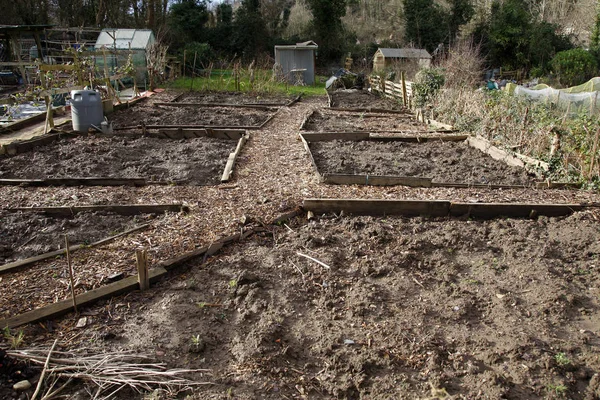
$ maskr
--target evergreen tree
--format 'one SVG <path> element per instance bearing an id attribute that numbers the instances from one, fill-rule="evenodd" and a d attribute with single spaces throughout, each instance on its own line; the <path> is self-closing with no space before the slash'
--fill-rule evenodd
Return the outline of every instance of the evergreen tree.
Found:
<path id="1" fill-rule="evenodd" d="M 258 55 L 268 51 L 270 46 L 269 39 L 265 23 L 260 12 L 260 0 L 243 0 L 241 5 L 236 12 L 233 25 L 232 44 L 232 50 L 247 61 L 254 59 Z"/>
<path id="2" fill-rule="evenodd" d="M 405 38 L 407 42 L 412 42 L 415 46 L 426 49 L 431 52 L 441 43 L 445 42 L 448 37 L 445 27 L 445 16 L 441 7 L 432 0 L 403 0 L 405 24 Z"/>
<path id="3" fill-rule="evenodd" d="M 339 61 L 344 53 L 346 38 L 346 34 L 343 23 L 341 19 L 346 13 L 346 0 L 307 0 L 307 5 L 312 12 L 313 18 L 311 25 L 311 31 L 314 36 L 310 38 L 315 41 L 319 46 L 319 60 L 321 64 L 331 60 Z"/>

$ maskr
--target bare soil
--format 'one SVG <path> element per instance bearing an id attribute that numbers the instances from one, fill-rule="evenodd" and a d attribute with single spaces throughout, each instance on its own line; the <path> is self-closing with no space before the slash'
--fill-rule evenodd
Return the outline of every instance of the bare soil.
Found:
<path id="1" fill-rule="evenodd" d="M 196 399 L 220 398 L 226 392 L 235 398 L 326 398 L 355 399 L 394 398 L 433 398 L 433 391 L 468 398 L 521 399 L 555 398 L 594 399 L 600 395 L 598 318 L 600 227 L 592 214 L 582 213 L 559 219 L 473 221 L 449 219 L 342 217 L 327 217 L 307 224 L 300 221 L 250 239 L 228 249 L 207 265 L 191 264 L 189 273 L 161 286 L 144 303 L 143 310 L 126 313 L 122 324 L 107 327 L 101 334 L 113 338 L 105 346 L 155 352 L 175 365 L 211 369 L 216 387 L 197 392 Z M 298 254 L 306 254 L 328 265 L 320 265 Z"/>
<path id="2" fill-rule="evenodd" d="M 48 216 L 43 213 L 31 212 L 9 212 L 0 210 L 0 218 L 3 222 L 0 226 L 0 265 L 41 254 L 57 250 L 65 247 L 64 236 L 69 237 L 69 243 L 73 245 L 91 243 L 143 224 L 149 220 L 150 216 L 146 215 L 130 217 L 108 212 L 79 212 L 68 218 L 64 218 Z"/>
<path id="3" fill-rule="evenodd" d="M 387 98 L 367 90 L 361 90 L 352 89 L 348 90 L 337 90 L 329 93 L 331 100 L 331 107 L 342 108 L 357 108 L 361 109 L 368 108 L 372 108 L 399 111 L 405 109 L 400 102 Z"/>
<path id="4" fill-rule="evenodd" d="M 176 102 L 183 103 L 192 103 L 225 104 L 237 105 L 248 104 L 278 104 L 283 106 L 293 100 L 296 96 L 275 95 L 277 94 L 261 95 L 258 94 L 254 95 L 248 93 L 234 92 L 229 93 L 221 92 L 185 92 L 181 97 L 177 98 Z"/>
<path id="5" fill-rule="evenodd" d="M 404 132 L 412 134 L 428 131 L 428 127 L 408 116 L 392 114 L 374 114 L 331 111 L 327 111 L 321 110 L 311 115 L 308 119 L 304 127 L 304 131 L 329 132 L 355 132 L 359 131 L 374 132 Z"/>
<path id="6" fill-rule="evenodd" d="M 343 174 L 365 174 L 432 178 L 434 182 L 455 183 L 526 185 L 532 184 L 534 180 L 524 169 L 510 166 L 500 161 L 495 160 L 484 153 L 471 147 L 465 142 L 454 142 L 432 141 L 421 143 L 365 141 L 349 141 L 335 140 L 309 143 L 310 148 L 320 173 Z"/>
<path id="7" fill-rule="evenodd" d="M 265 226 L 269 231 L 249 238 L 210 257 L 198 259 L 148 291 L 119 296 L 80 311 L 88 318 L 85 328 L 75 327 L 80 316 L 73 314 L 24 327 L 24 346 L 48 349 L 57 337 L 59 351 L 114 354 L 122 349 L 153 354 L 157 362 L 167 361 L 170 367 L 198 366 L 212 370 L 211 374 L 193 375 L 193 379 L 215 383 L 191 394 L 190 399 L 321 398 L 408 399 L 442 397 L 445 390 L 455 398 L 492 399 L 599 398 L 598 336 L 600 332 L 597 231 L 600 215 L 597 210 L 562 219 L 472 221 L 387 218 L 327 218 L 308 224 L 303 220 L 286 222 L 286 226 Z M 72 255 L 78 293 L 100 286 L 107 273 L 135 274 L 135 248 L 147 248 L 151 265 L 185 253 L 246 228 L 239 223 L 244 216 L 258 226 L 298 206 L 306 197 L 384 199 L 438 199 L 466 202 L 515 202 L 560 203 L 600 202 L 597 190 L 471 189 L 322 185 L 297 134 L 301 121 L 316 109 L 325 114 L 326 98 L 308 98 L 292 107 L 284 107 L 263 129 L 255 131 L 236 168 L 232 184 L 215 186 L 75 187 L 0 187 L 0 207 L 102 204 L 186 202 L 191 208 L 190 214 L 167 214 L 150 222 L 151 228 L 123 237 L 103 246 L 82 250 Z M 0 305 L 12 315 L 68 297 L 65 259 L 40 261 L 28 271 L 0 276 Z M 167 92 L 144 101 L 146 106 L 175 97 L 176 93 Z M 330 270 L 296 254 L 301 251 L 332 266 Z M 0 347 L 8 347 L 8 341 L 0 337 Z M 142 396 L 133 394 L 121 398 L 134 399 Z M 343 122 L 345 113 L 335 114 Z"/>
<path id="8" fill-rule="evenodd" d="M 36 148 L 32 151 L 9 157 L 0 158 L 0 177 L 6 179 L 28 179 L 94 177 L 129 178 L 144 178 L 155 181 L 169 181 L 197 185 L 218 185 L 229 154 L 235 149 L 237 142 L 233 140 L 226 140 L 205 137 L 181 140 L 161 139 L 131 135 L 106 137 L 90 135 L 59 141 L 49 145 Z"/>
<path id="9" fill-rule="evenodd" d="M 194 125 L 227 126 L 231 127 L 240 126 L 258 126 L 267 120 L 274 112 L 249 109 L 218 107 L 184 107 L 154 106 L 153 103 L 158 101 L 162 98 L 165 102 L 164 96 L 158 97 L 151 102 L 146 101 L 138 104 L 131 108 L 118 111 L 111 115 L 109 119 L 112 121 L 115 128 L 134 126 L 145 124 L 146 125 Z"/>

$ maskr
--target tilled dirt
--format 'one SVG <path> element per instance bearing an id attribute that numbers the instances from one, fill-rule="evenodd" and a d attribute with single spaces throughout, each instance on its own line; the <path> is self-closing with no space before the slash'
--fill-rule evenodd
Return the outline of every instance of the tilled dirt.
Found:
<path id="1" fill-rule="evenodd" d="M 200 93 L 196 92 L 186 92 L 182 94 L 182 96 L 177 98 L 176 102 L 183 103 L 209 103 L 238 105 L 247 104 L 277 104 L 284 105 L 295 99 L 295 96 L 287 96 L 274 94 L 262 95 L 258 94 L 254 95 L 248 93 L 234 92 L 230 93 L 220 92 L 204 92 Z"/>
<path id="2" fill-rule="evenodd" d="M 331 107 L 342 108 L 355 108 L 360 109 L 371 108 L 399 111 L 405 109 L 400 102 L 387 98 L 375 93 L 370 92 L 367 90 L 361 90 L 351 89 L 349 90 L 337 90 L 329 93 L 331 100 Z"/>
<path id="3" fill-rule="evenodd" d="M 516 399 L 555 398 L 594 399 L 600 395 L 598 298 L 599 294 L 600 227 L 592 214 L 580 213 L 566 218 L 478 221 L 449 219 L 336 217 L 292 225 L 259 235 L 228 249 L 206 265 L 194 264 L 187 275 L 158 289 L 139 311 L 128 313 L 122 326 L 111 326 L 103 332 L 117 338 L 105 345 L 145 351 L 151 350 L 178 365 L 211 369 L 216 387 L 197 392 L 195 399 L 217 398 L 226 391 L 236 398 L 333 398 L 354 399 L 393 398 L 431 398 L 433 391 L 470 398 L 503 398 Z M 312 256 L 326 267 L 299 254 Z"/>
<path id="4" fill-rule="evenodd" d="M 0 265 L 41 254 L 57 250 L 65 247 L 64 235 L 67 236 L 71 245 L 84 244 L 89 244 L 142 224 L 150 219 L 149 215 L 135 216 L 124 216 L 109 212 L 79 212 L 68 218 L 48 216 L 41 212 L 9 212 L 0 210 L 0 219 L 2 223 L 0 227 Z"/>
<path id="5" fill-rule="evenodd" d="M 269 118 L 275 111 L 271 112 L 251 109 L 216 107 L 186 107 L 154 106 L 150 103 L 142 103 L 131 108 L 116 112 L 109 118 L 113 123 L 113 127 L 118 128 L 145 125 L 196 125 L 224 127 L 251 126 L 259 126 Z"/>
<path id="6" fill-rule="evenodd" d="M 9 157 L 0 158 L 0 177 L 6 179 L 28 179 L 94 177 L 127 178 L 143 178 L 153 181 L 166 181 L 197 185 L 219 184 L 229 153 L 235 149 L 237 142 L 233 140 L 227 140 L 204 137 L 192 139 L 173 140 L 138 136 L 122 136 L 102 137 L 92 136 L 80 137 L 59 141 L 52 144 L 36 148 L 32 151 Z"/>
<path id="7" fill-rule="evenodd" d="M 72 314 L 51 321 L 25 326 L 24 346 L 41 346 L 48 349 L 56 337 L 60 339 L 57 348 L 63 351 L 77 350 L 89 352 L 113 352 L 119 350 L 131 350 L 154 354 L 157 361 L 168 361 L 170 367 L 179 367 L 187 365 L 200 365 L 214 371 L 209 375 L 204 374 L 193 377 L 199 381 L 213 380 L 217 385 L 204 389 L 199 389 L 192 397 L 198 399 L 231 397 L 238 398 L 296 398 L 303 397 L 332 398 L 329 392 L 339 393 L 339 398 L 353 398 L 355 377 L 360 378 L 359 374 L 351 370 L 353 363 L 360 369 L 361 363 L 338 351 L 363 351 L 363 340 L 356 329 L 361 324 L 354 321 L 361 316 L 358 311 L 351 321 L 344 318 L 342 327 L 335 325 L 314 328 L 319 321 L 329 322 L 329 316 L 323 307 L 316 308 L 307 302 L 301 304 L 304 311 L 296 322 L 285 314 L 287 308 L 297 313 L 294 302 L 305 293 L 311 293 L 309 288 L 293 284 L 302 282 L 302 276 L 293 265 L 289 266 L 287 260 L 291 261 L 301 269 L 308 286 L 312 285 L 316 291 L 325 289 L 323 283 L 338 282 L 340 273 L 344 281 L 352 283 L 345 287 L 346 293 L 334 292 L 341 297 L 355 299 L 354 291 L 360 294 L 364 286 L 369 289 L 369 281 L 351 281 L 346 271 L 335 270 L 333 276 L 323 275 L 326 271 L 300 256 L 295 255 L 295 249 L 334 265 L 329 253 L 319 253 L 319 248 L 305 249 L 313 244 L 282 249 L 283 253 L 277 253 L 280 243 L 291 241 L 286 226 L 274 230 L 275 237 L 268 233 L 256 236 L 235 247 L 223 249 L 224 258 L 207 257 L 205 266 L 200 267 L 201 260 L 192 265 L 192 269 L 178 278 L 173 276 L 145 293 L 136 292 L 110 299 L 83 310 L 87 318 L 87 325 L 83 328 L 76 327 L 79 316 Z M 169 214 L 152 221 L 149 229 L 119 239 L 104 246 L 81 250 L 73 255 L 76 279 L 88 286 L 77 288 L 78 292 L 100 286 L 105 273 L 123 272 L 128 275 L 135 273 L 135 258 L 133 250 L 137 248 L 147 248 L 151 264 L 168 259 L 199 247 L 209 245 L 219 238 L 240 231 L 240 218 L 245 217 L 258 221 L 257 225 L 293 209 L 307 197 L 382 199 L 411 199 L 434 200 L 438 199 L 469 202 L 513 202 L 558 203 L 600 202 L 600 194 L 596 191 L 513 189 L 499 190 L 487 189 L 422 188 L 328 185 L 320 184 L 301 141 L 297 139 L 298 125 L 313 109 L 326 107 L 326 98 L 308 98 L 290 108 L 284 107 L 268 125 L 255 132 L 241 156 L 231 184 L 216 186 L 170 186 L 152 185 L 138 188 L 130 187 L 47 187 L 42 188 L 24 187 L 0 187 L 0 206 L 5 207 L 131 203 L 153 203 L 186 202 L 192 210 L 189 214 Z M 527 275 L 530 259 L 523 258 L 520 262 L 514 263 L 522 273 L 523 281 L 512 279 L 505 285 L 491 280 L 484 287 L 470 283 L 466 286 L 474 291 L 484 288 L 489 292 L 504 294 L 507 287 L 514 294 L 497 300 L 511 300 L 506 307 L 507 319 L 517 325 L 509 326 L 513 329 L 485 328 L 486 321 L 474 327 L 485 330 L 493 338 L 492 343 L 476 342 L 466 346 L 468 351 L 489 354 L 487 347 L 501 355 L 500 364 L 485 364 L 494 366 L 492 372 L 484 368 L 484 373 L 465 375 L 464 380 L 482 385 L 481 393 L 472 391 L 472 384 L 456 387 L 454 379 L 448 386 L 441 380 L 437 389 L 444 388 L 459 398 L 464 393 L 466 398 L 501 398 L 496 394 L 508 390 L 506 398 L 530 398 L 557 397 L 566 390 L 570 398 L 586 398 L 585 391 L 592 392 L 598 381 L 596 358 L 591 360 L 585 372 L 589 377 L 582 380 L 575 376 L 574 386 L 569 379 L 562 388 L 563 374 L 551 364 L 557 354 L 564 366 L 564 357 L 577 364 L 580 372 L 588 358 L 580 359 L 577 352 L 561 346 L 562 328 L 570 335 L 575 335 L 578 329 L 587 329 L 588 343 L 593 343 L 595 335 L 600 333 L 597 308 L 591 307 L 585 308 L 586 317 L 575 307 L 562 307 L 566 304 L 575 304 L 567 298 L 566 303 L 559 298 L 548 300 L 556 290 L 562 294 L 564 289 L 553 284 L 558 281 L 550 280 L 551 286 L 543 286 L 544 292 L 538 290 L 547 278 L 534 268 L 531 275 Z M 459 369 L 449 366 L 450 361 L 443 349 L 456 350 L 449 339 L 439 339 L 440 343 L 448 346 L 434 347 L 438 340 L 427 337 L 435 327 L 440 333 L 446 321 L 435 313 L 424 314 L 420 326 L 410 321 L 420 313 L 405 310 L 414 304 L 420 304 L 418 297 L 414 298 L 413 291 L 421 290 L 421 286 L 408 277 L 407 283 L 414 282 L 414 287 L 409 287 L 403 280 L 399 290 L 387 281 L 389 291 L 393 294 L 409 290 L 406 298 L 396 302 L 404 308 L 388 317 L 389 309 L 385 310 L 380 307 L 391 307 L 387 302 L 375 303 L 377 312 L 381 312 L 398 328 L 394 331 L 386 331 L 396 345 L 389 359 L 395 360 L 391 364 L 395 369 L 379 369 L 379 364 L 362 364 L 367 380 L 357 384 L 360 398 L 431 398 L 429 383 L 436 385 L 437 377 L 446 379 L 442 371 Z M 26 275 L 19 273 L 0 277 L 7 284 L 0 290 L 3 304 L 13 307 L 11 315 L 65 298 L 69 294 L 67 280 L 59 276 L 66 269 L 64 259 L 40 262 Z M 543 344 L 541 351 L 531 352 L 513 350 L 520 343 L 525 343 L 526 349 L 536 343 L 516 335 L 523 330 L 520 325 L 527 326 L 527 332 L 546 332 L 546 325 L 537 317 L 535 326 L 524 325 L 521 313 L 514 314 L 525 297 L 529 306 L 538 300 L 532 297 L 541 293 L 545 297 L 541 297 L 551 312 L 555 313 L 550 300 L 555 300 L 557 309 L 564 308 L 565 322 L 559 329 L 553 325 L 552 337 L 545 342 L 553 345 L 552 350 Z M 293 361 L 305 359 L 304 352 L 313 351 L 308 345 L 299 350 L 294 342 L 289 357 L 284 350 L 291 335 L 288 330 L 291 325 L 297 330 L 295 336 L 313 338 L 317 351 L 322 344 L 332 342 L 328 331 L 330 327 L 337 340 L 355 340 L 355 345 L 348 344 L 322 351 L 327 360 L 336 362 L 330 370 L 325 363 L 314 373 L 314 365 Z M 507 242 L 520 238 L 512 231 L 501 230 L 485 242 L 480 239 L 483 232 L 468 231 L 469 236 L 462 238 L 463 248 L 472 248 L 474 243 L 483 251 L 491 251 Z M 258 266 L 256 274 L 264 285 L 253 296 L 260 300 L 256 305 L 256 312 L 242 321 L 238 319 L 242 312 L 248 315 L 248 305 L 253 304 L 252 297 L 248 298 L 244 291 L 254 289 L 238 275 L 244 269 Z M 561 282 L 565 288 L 582 296 L 595 296 L 597 289 L 594 273 L 581 275 L 589 282 L 585 285 L 578 280 L 573 283 L 567 279 Z M 532 263 L 536 263 L 540 246 L 550 253 L 551 249 L 559 245 L 541 235 L 522 244 L 524 249 L 531 250 Z M 370 260 L 385 261 L 388 253 L 379 254 L 377 250 L 383 247 L 373 247 L 373 251 L 365 254 L 340 257 L 343 262 L 361 263 Z M 561 273 L 561 269 L 551 269 L 552 265 L 568 265 L 573 259 L 573 265 L 582 265 L 581 259 L 586 253 L 577 254 L 570 252 L 568 257 L 559 258 L 556 263 L 551 259 L 543 259 L 551 273 Z M 264 335 L 258 327 L 268 327 L 267 322 L 277 311 L 281 314 L 273 317 L 283 328 L 275 326 L 273 336 L 283 336 L 276 346 L 270 347 L 269 329 L 264 328 Z M 436 267 L 437 275 L 425 274 L 430 279 L 423 283 L 418 275 L 413 276 L 428 290 L 445 271 L 442 266 Z M 259 263 L 265 261 L 267 265 L 274 265 L 270 257 L 280 258 L 286 256 L 286 267 L 265 269 Z M 140 105 L 148 105 L 174 97 L 173 93 L 167 92 L 150 98 Z M 331 247 L 337 249 L 331 253 L 344 255 L 347 248 L 352 251 L 356 245 L 348 246 L 341 240 Z M 255 348 L 265 348 L 265 368 L 254 368 L 263 357 L 255 354 Z M 410 238 L 413 232 L 393 229 L 389 230 L 395 241 L 403 231 L 402 237 Z M 435 297 L 436 302 L 448 301 L 449 296 L 437 290 L 427 298 Z M 204 304 L 201 309 L 196 303 L 222 299 L 225 307 L 221 313 L 218 304 Z M 533 362 L 522 362 L 527 367 L 514 367 L 519 359 L 516 354 L 524 353 L 523 360 L 531 360 L 529 354 L 533 354 Z M 405 321 L 397 322 L 405 313 L 410 335 L 401 340 Z M 217 356 L 212 353 L 215 348 L 235 348 L 232 352 L 224 352 L 225 356 Z M 324 393 L 313 396 L 302 395 L 302 391 L 313 390 L 313 385 Z M 200 339 L 197 347 L 191 337 L 202 339 L 204 333 L 210 339 L 204 349 Z M 458 279 L 458 283 L 451 281 L 442 287 L 461 288 L 464 283 Z M 409 273 L 420 274 L 424 272 L 417 266 L 406 270 L 407 278 Z M 421 386 L 410 383 L 417 372 L 419 377 L 423 376 Z M 539 367 L 535 357 L 550 361 L 547 367 Z M 210 276 L 215 278 L 215 282 L 201 281 L 198 286 L 198 277 Z M 314 375 L 332 382 L 317 386 Z M 297 233 L 303 225 L 287 222 L 288 226 Z M 241 311 L 239 315 L 231 305 L 229 301 L 238 301 Z M 270 308 L 266 305 L 280 303 L 286 305 L 286 309 Z M 411 355 L 398 360 L 393 357 L 394 352 L 402 355 L 409 351 Z M 430 239 L 437 231 L 437 226 L 423 225 L 430 229 Z M 203 289 L 214 285 L 215 292 L 200 292 L 197 288 Z M 586 326 L 577 327 L 579 317 L 587 319 Z M 489 225 L 490 229 L 486 237 L 491 237 L 498 225 Z M 386 352 L 378 353 L 381 364 L 386 362 Z M 342 225 L 345 233 L 338 235 L 344 237 L 350 235 L 347 225 Z M 533 278 L 535 286 L 531 298 L 528 291 Z M 474 329 L 463 326 L 466 338 Z M 413 228 L 418 233 L 422 220 L 413 220 L 418 222 Z M 456 315 L 444 309 L 447 314 L 439 314 L 445 318 Z M 319 342 L 312 337 L 314 331 L 323 340 Z M 212 340 L 213 335 L 222 336 L 222 342 Z M 150 331 L 144 328 L 156 323 L 156 329 Z M 596 213 L 589 216 L 597 222 L 600 216 Z M 327 235 L 318 235 L 319 240 L 328 241 Z M 513 287 L 526 288 L 521 292 L 512 291 Z M 0 337 L 0 346 L 7 346 L 7 342 Z M 550 380 L 548 376 L 557 377 L 555 382 L 547 384 Z M 207 352 L 206 358 L 201 352 L 191 355 L 202 349 Z M 424 360 L 428 360 L 427 367 L 420 368 Z M 232 279 L 239 280 L 235 285 L 229 286 Z M 387 323 L 383 319 L 378 325 L 385 327 Z M 221 343 L 231 338 L 231 345 Z M 342 224 L 339 220 L 331 223 L 336 226 Z M 422 252 L 426 254 L 428 238 Z M 236 325 L 232 327 L 231 321 L 243 328 L 238 330 Z M 575 343 L 569 335 L 567 343 Z M 386 336 L 377 340 L 385 343 Z M 598 257 L 591 252 L 592 261 Z M 316 292 L 307 299 L 315 299 Z M 273 362 L 279 369 L 272 370 Z M 373 394 L 364 394 L 368 388 Z M 375 347 L 375 341 L 371 341 L 371 348 Z M 423 348 L 421 341 L 429 344 Z M 340 303 L 340 310 L 347 311 Z M 192 325 L 187 329 L 187 320 Z M 344 368 L 340 367 L 340 362 L 344 362 Z M 272 295 L 267 292 L 273 287 Z M 394 386 L 387 389 L 392 381 Z M 153 345 L 144 347 L 147 342 Z M 573 247 L 579 251 L 575 242 Z M 184 314 L 181 310 L 190 311 Z M 380 387 L 377 382 L 383 382 Z"/>
<path id="8" fill-rule="evenodd" d="M 364 141 L 349 141 L 335 140 L 315 142 L 309 144 L 312 153 L 320 173 L 343 174 L 356 174 L 383 175 L 432 178 L 434 182 L 484 184 L 527 185 L 535 182 L 524 169 L 510 166 L 500 161 L 495 160 L 482 152 L 469 146 L 466 142 L 429 141 L 421 143 Z"/>
<path id="9" fill-rule="evenodd" d="M 307 131 L 326 132 L 355 132 L 359 131 L 372 132 L 404 132 L 409 134 L 414 133 L 428 132 L 428 127 L 407 115 L 385 114 L 359 113 L 332 111 L 318 111 L 310 116 L 304 126 L 303 130 Z"/>

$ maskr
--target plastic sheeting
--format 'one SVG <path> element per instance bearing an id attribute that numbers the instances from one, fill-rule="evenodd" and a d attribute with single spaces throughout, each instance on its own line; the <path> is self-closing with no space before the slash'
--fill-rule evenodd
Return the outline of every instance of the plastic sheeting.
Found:
<path id="1" fill-rule="evenodd" d="M 538 85 L 533 88 L 527 88 L 513 84 L 507 84 L 506 91 L 512 95 L 526 97 L 530 99 L 548 104 L 553 104 L 573 114 L 582 112 L 589 113 L 600 112 L 600 77 L 596 77 L 581 85 L 565 89 L 554 89 L 546 85 Z"/>

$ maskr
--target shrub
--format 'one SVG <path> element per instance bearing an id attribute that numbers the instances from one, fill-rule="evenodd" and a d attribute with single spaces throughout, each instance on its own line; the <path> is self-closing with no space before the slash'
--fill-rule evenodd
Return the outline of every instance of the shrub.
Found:
<path id="1" fill-rule="evenodd" d="M 415 105 L 418 107 L 424 107 L 435 95 L 444 84 L 445 78 L 441 69 L 431 68 L 426 68 L 418 72 L 412 87 L 413 89 L 413 94 L 415 101 Z"/>
<path id="2" fill-rule="evenodd" d="M 594 56 L 584 49 L 578 48 L 557 53 L 551 62 L 552 69 L 558 76 L 560 83 L 567 86 L 574 86 L 582 83 L 591 78 L 596 73 L 597 65 Z"/>

